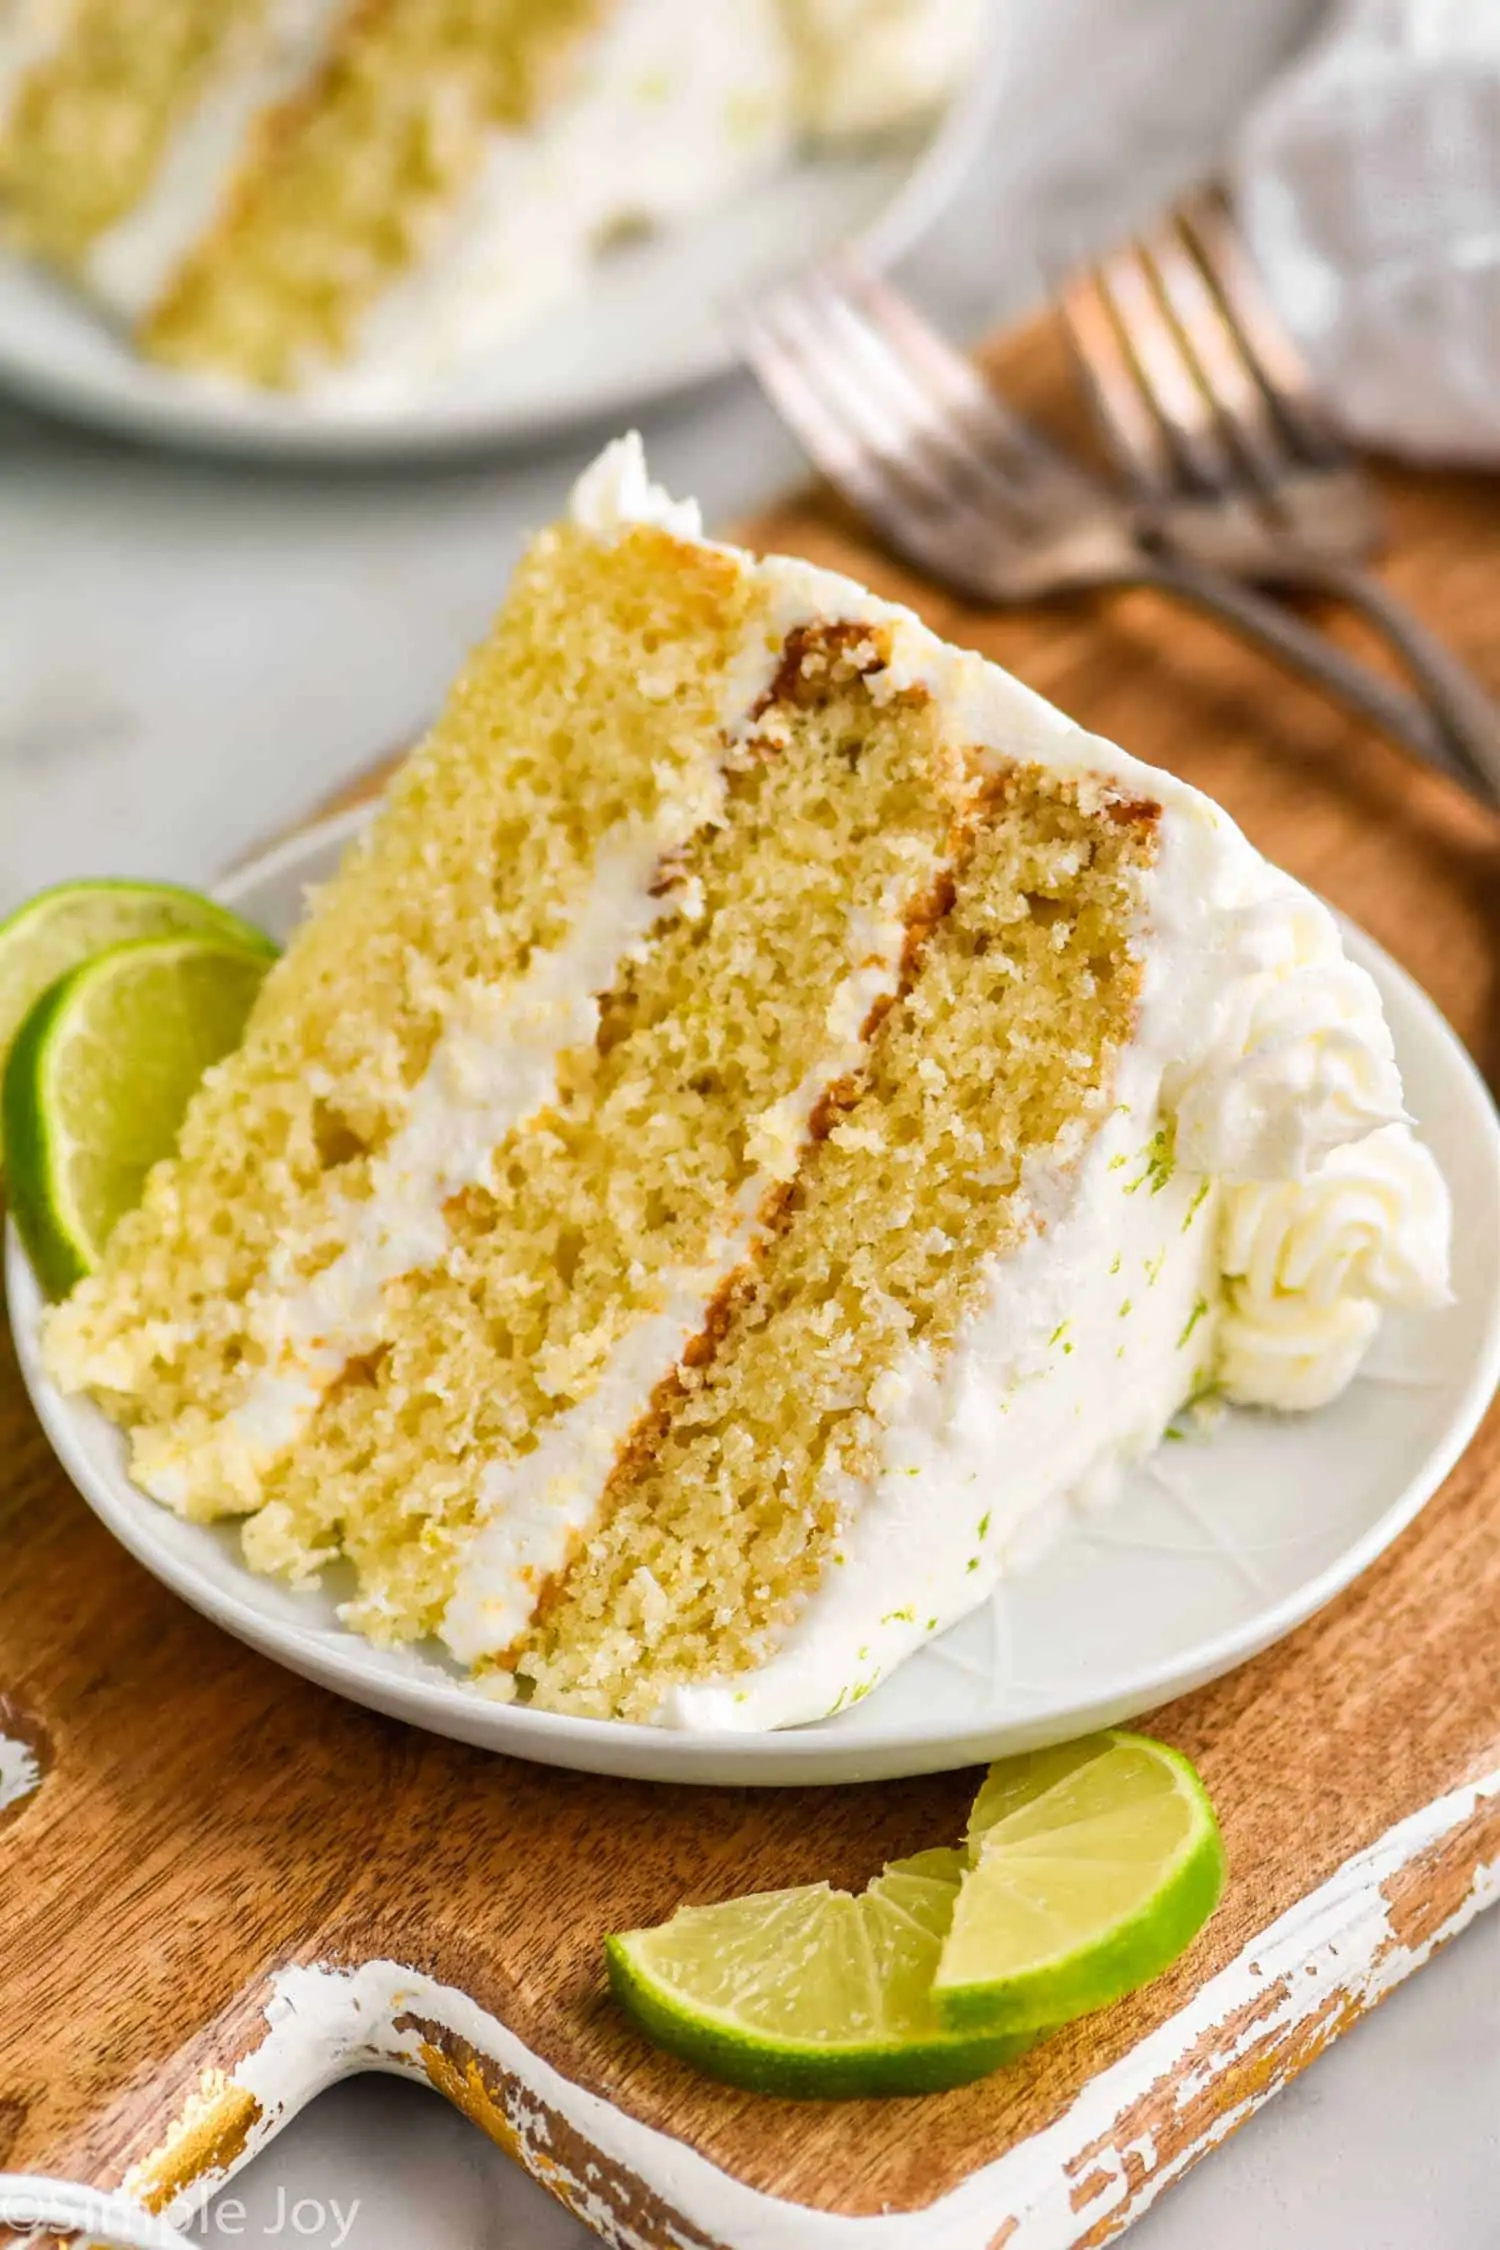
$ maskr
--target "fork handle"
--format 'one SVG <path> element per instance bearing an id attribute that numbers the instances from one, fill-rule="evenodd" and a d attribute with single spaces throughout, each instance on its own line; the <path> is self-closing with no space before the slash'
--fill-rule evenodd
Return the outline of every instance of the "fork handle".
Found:
<path id="1" fill-rule="evenodd" d="M 1140 569 L 1132 580 L 1177 595 L 1234 627 L 1239 633 L 1424 759 L 1448 772 L 1455 771 L 1455 752 L 1445 731 L 1425 702 L 1392 684 L 1268 594 L 1178 552 L 1141 549 Z"/>
<path id="2" fill-rule="evenodd" d="M 1493 801 L 1500 802 L 1500 709 L 1473 672 L 1430 630 L 1412 608 L 1365 568 L 1310 557 L 1289 562 L 1275 582 L 1331 595 L 1359 612 L 1385 636 L 1448 738 L 1452 752 Z"/>

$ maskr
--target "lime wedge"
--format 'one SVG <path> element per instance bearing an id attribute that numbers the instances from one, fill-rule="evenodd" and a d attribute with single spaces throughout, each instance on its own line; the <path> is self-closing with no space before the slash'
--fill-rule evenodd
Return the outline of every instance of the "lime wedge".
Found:
<path id="1" fill-rule="evenodd" d="M 43 891 L 0 924 L 0 1071 L 13 1041 L 31 1007 L 54 982 L 92 956 L 123 942 L 161 936 L 193 934 L 222 940 L 250 952 L 274 953 L 270 939 L 229 911 L 197 893 L 176 886 L 119 880 L 72 882 Z"/>
<path id="2" fill-rule="evenodd" d="M 962 1886 L 932 1989 L 939 2019 L 952 2030 L 1035 2033 L 1100 2008 L 1161 1974 L 1187 1946 L 1214 1909 L 1222 1887 L 1225 1859 L 1212 1805 L 1188 1760 L 1156 1740 L 1112 1731 L 993 1766 L 972 1811 L 969 1829 L 970 1870 Z"/>
<path id="3" fill-rule="evenodd" d="M 152 939 L 115 947 L 76 968 L 49 989 L 27 1015 L 8 1056 L 0 1102 L 9 1161 L 8 1190 L 13 1217 L 44 1288 L 61 1295 L 96 1264 L 116 1220 L 139 1201 L 150 1166 L 172 1150 L 189 1099 L 208 1067 L 237 1044 L 271 954 L 200 936 Z"/>
<path id="4" fill-rule="evenodd" d="M 966 1866 L 961 1852 L 936 1849 L 892 1864 L 858 1897 L 823 1884 L 741 1897 L 719 1905 L 684 1908 L 659 1927 L 613 1936 L 605 1943 L 610 1984 L 618 2000 L 649 2038 L 711 2075 L 760 2091 L 788 2096 L 828 2097 L 915 2094 L 963 2084 L 990 2071 L 1028 2047 L 1030 2039 L 943 2032 L 930 2001 L 931 1982 Z"/>

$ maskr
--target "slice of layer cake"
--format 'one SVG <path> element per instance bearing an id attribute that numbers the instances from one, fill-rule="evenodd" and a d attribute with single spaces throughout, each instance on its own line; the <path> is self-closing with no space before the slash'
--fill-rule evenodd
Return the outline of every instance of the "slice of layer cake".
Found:
<path id="1" fill-rule="evenodd" d="M 742 1728 L 806 1720 L 859 1697 L 923 1640 L 979 1604 L 1082 1494 L 1097 1495 L 1198 1394 L 1300 1410 L 1349 1381 L 1387 1303 L 1433 1303 L 1446 1289 L 1447 1199 L 1435 1165 L 1410 1133 L 1380 1001 L 1320 903 L 1265 863 L 1211 802 L 1079 730 L 1006 675 L 838 576 L 718 545 L 649 485 L 635 440 L 613 447 L 580 484 L 569 521 L 539 538 L 437 726 L 265 985 L 241 1051 L 207 1078 L 172 1159 L 46 1333 L 50 1368 L 126 1424 L 140 1484 L 190 1518 L 240 1514 L 250 1564 L 304 1585 L 340 1556 L 358 1576 L 347 1620 L 382 1643 L 436 1638 L 495 1691 L 578 1712 Z"/>
<path id="2" fill-rule="evenodd" d="M 67 271 L 155 357 L 197 374 L 265 386 L 385 392 L 437 375 L 567 291 L 615 238 L 689 217 L 781 164 L 800 138 L 858 135 L 902 125 L 947 97 L 973 60 L 983 0 L 700 0 L 7 0 L 0 0 L 0 223 L 11 242 Z"/>

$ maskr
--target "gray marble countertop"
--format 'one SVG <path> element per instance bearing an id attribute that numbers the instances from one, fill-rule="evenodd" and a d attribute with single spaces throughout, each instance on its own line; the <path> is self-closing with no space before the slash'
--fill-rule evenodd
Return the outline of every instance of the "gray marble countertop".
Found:
<path id="1" fill-rule="evenodd" d="M 0 912 L 50 879 L 104 869 L 202 879 L 421 727 L 464 651 L 483 630 L 526 529 L 547 519 L 599 432 L 531 453 L 415 473 L 281 473 L 148 453 L 52 425 L 0 404 Z M 958 333 L 972 333 L 1033 301 L 1056 263 L 1138 218 L 1214 161 L 1257 88 L 1318 18 L 1319 0 L 1007 0 L 1035 17 L 984 162 L 906 270 L 911 286 Z M 1146 2250 L 1399 2250 L 1500 2250 L 1500 1916 L 1489 1916 L 1143 2220 L 1133 2237 Z M 453 2112 L 415 2091 L 369 2080 L 337 2091 L 294 2124 L 201 2224 L 203 2240 L 364 2250 L 584 2250 L 586 2236 Z M 745 382 L 729 382 L 645 419 L 656 472 L 723 522 L 796 476 L 799 456 Z"/>

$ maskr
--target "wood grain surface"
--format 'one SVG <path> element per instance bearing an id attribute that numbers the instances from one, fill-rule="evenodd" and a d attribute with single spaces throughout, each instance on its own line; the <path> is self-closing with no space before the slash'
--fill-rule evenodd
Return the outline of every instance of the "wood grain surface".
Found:
<path id="1" fill-rule="evenodd" d="M 1157 1716 L 1154 1728 L 1198 1760 L 1220 1811 L 1234 1874 L 1223 1911 L 1178 1969 L 1144 1995 L 1054 2039 L 1013 2070 L 958 2094 L 893 2104 L 787 2105 L 715 2087 L 646 2047 L 602 1995 L 600 1938 L 695 1899 L 822 1877 L 859 1886 L 886 1857 L 956 1835 L 975 1784 L 972 1772 L 862 1790 L 708 1792 L 596 1780 L 493 1758 L 385 1722 L 290 1677 L 191 1614 L 120 1551 L 64 1481 L 24 1400 L 7 1336 L 0 1344 L 0 1734 L 34 1746 L 41 1786 L 0 1813 L 0 2168 L 148 2182 L 155 2197 L 235 2160 L 273 2118 L 233 2081 L 234 2065 L 264 2037 L 269 1973 L 293 1962 L 352 1966 L 385 1956 L 464 1996 L 573 2085 L 688 2145 L 730 2180 L 820 2214 L 916 2214 L 1010 2152 L 1052 2148 L 1076 2219 L 1067 2240 L 1104 2241 L 1184 2163 L 1306 2060 L 1479 1901 L 1478 1872 L 1500 1860 L 1500 1796 L 1462 1792 L 1500 1773 L 1500 1427 L 1493 1415 L 1445 1488 L 1387 1557 L 1322 1615 L 1266 1656 Z M 1219 796 L 1257 844 L 1353 914 L 1428 988 L 1492 1076 L 1500 1062 L 1500 821 L 1205 624 L 1147 594 L 1083 597 L 1000 618 L 952 604 L 881 559 L 831 503 L 801 495 L 750 528 L 750 541 L 831 563 L 918 607 L 944 635 L 984 648 L 1083 722 Z M 419 2067 L 621 2244 L 738 2243 L 740 2220 L 689 2217 L 663 2161 L 612 2158 L 555 2104 L 549 2156 L 523 2122 L 518 2073 L 450 2023 L 423 2031 Z M 1480 480 L 1390 473 L 1391 577 L 1500 690 L 1500 560 L 1495 487 Z M 1379 1975 L 1324 1975 L 1315 2005 L 1288 2009 L 1274 1978 L 1236 2023 L 1208 2025 L 1164 2082 L 1151 2059 L 1203 1989 L 1348 1869 L 1381 1910 Z M 998 355 L 1006 390 L 1047 414 L 1062 393 L 1056 339 L 1039 330 Z M 1104 2140 L 1037 2138 L 1086 2113 L 1085 2090 L 1109 2069 L 1131 2090 Z M 977 2242 L 1027 2239 L 1001 2184 Z M 1459 1810 L 1425 1829 L 1417 1815 L 1443 1800 Z"/>

